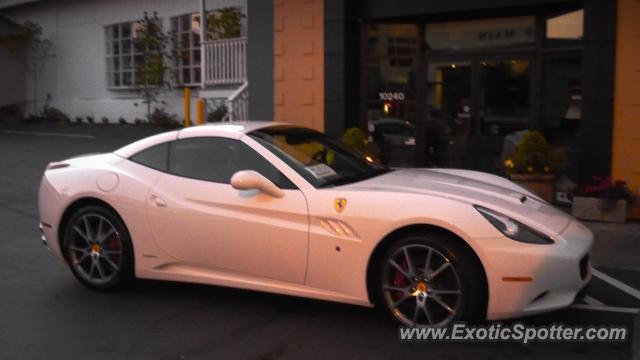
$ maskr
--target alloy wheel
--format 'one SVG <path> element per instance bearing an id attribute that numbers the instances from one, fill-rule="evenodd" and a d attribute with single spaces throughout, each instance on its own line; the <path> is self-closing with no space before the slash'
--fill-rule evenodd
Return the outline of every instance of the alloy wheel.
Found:
<path id="1" fill-rule="evenodd" d="M 109 282 L 117 276 L 123 264 L 123 244 L 117 228 L 105 217 L 96 213 L 86 213 L 79 217 L 72 225 L 72 231 L 67 248 L 67 253 L 72 267 L 82 279 L 93 285 L 101 285 Z"/>
<path id="2" fill-rule="evenodd" d="M 388 258 L 384 266 L 382 288 L 385 301 L 394 316 L 406 326 L 445 326 L 455 319 L 462 305 L 463 293 L 460 279 L 453 263 L 447 257 L 437 250 L 429 246 L 421 244 L 409 244 L 400 247 Z"/>

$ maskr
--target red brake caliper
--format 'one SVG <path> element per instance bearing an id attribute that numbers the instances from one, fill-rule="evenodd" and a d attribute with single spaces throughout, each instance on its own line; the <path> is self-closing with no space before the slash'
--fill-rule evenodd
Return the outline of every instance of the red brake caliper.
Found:
<path id="1" fill-rule="evenodd" d="M 409 279 L 406 278 L 400 271 L 396 269 L 393 278 L 393 285 L 397 287 L 406 287 L 409 283 Z M 401 291 L 396 291 L 395 294 L 395 300 L 398 300 L 404 296 L 404 293 Z M 407 263 L 405 258 L 399 264 L 402 268 L 406 268 Z"/>
<path id="2" fill-rule="evenodd" d="M 121 253 L 121 245 L 117 234 L 113 234 L 109 239 L 106 244 L 108 249 L 112 251 L 120 251 Z M 113 258 L 114 262 L 119 263 L 120 261 L 120 254 L 113 254 Z"/>

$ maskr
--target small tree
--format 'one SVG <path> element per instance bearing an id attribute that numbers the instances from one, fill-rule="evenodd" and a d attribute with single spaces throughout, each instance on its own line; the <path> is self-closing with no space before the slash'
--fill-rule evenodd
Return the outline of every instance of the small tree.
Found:
<path id="1" fill-rule="evenodd" d="M 226 39 L 240 37 L 242 24 L 241 22 L 245 15 L 241 12 L 240 8 L 232 7 L 226 7 L 207 12 L 206 18 L 207 22 L 206 27 L 206 40 Z M 200 15 L 196 14 L 193 19 L 200 25 Z"/>
<path id="2" fill-rule="evenodd" d="M 33 82 L 33 92 L 34 114 L 37 116 L 41 114 L 37 105 L 38 87 L 39 76 L 43 71 L 48 60 L 53 56 L 50 52 L 53 43 L 48 39 L 43 37 L 43 28 L 37 23 L 27 21 L 24 23 L 25 31 L 25 38 L 27 43 L 26 66 L 26 72 L 31 78 Z"/>
<path id="3" fill-rule="evenodd" d="M 239 8 L 233 7 L 226 7 L 214 11 L 207 15 L 207 32 L 210 36 L 221 39 L 240 37 L 241 33 L 241 20 L 244 16 Z"/>
<path id="4" fill-rule="evenodd" d="M 140 60 L 135 63 L 136 76 L 135 79 L 135 85 L 136 91 L 142 96 L 142 103 L 146 105 L 147 121 L 151 122 L 152 108 L 152 104 L 158 102 L 161 91 L 165 88 L 170 88 L 171 84 L 166 78 L 169 67 L 171 56 L 169 49 L 171 38 L 167 33 L 163 32 L 161 22 L 155 11 L 151 17 L 146 11 L 142 20 L 138 22 L 135 29 L 134 44 L 135 48 L 141 53 Z"/>

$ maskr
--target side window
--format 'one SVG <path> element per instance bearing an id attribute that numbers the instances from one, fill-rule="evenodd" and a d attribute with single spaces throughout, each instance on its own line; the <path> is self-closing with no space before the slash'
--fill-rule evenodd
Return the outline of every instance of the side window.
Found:
<path id="1" fill-rule="evenodd" d="M 232 175 L 241 170 L 255 170 L 283 189 L 295 189 L 296 187 L 278 170 L 259 154 L 243 143 L 237 140 L 225 138 L 202 137 L 177 140 L 171 144 L 169 154 L 169 172 L 174 175 L 208 181 L 228 184 Z"/>
<path id="2" fill-rule="evenodd" d="M 163 143 L 151 147 L 141 151 L 135 154 L 128 159 L 132 161 L 159 171 L 166 172 L 168 171 L 168 163 L 169 143 Z"/>

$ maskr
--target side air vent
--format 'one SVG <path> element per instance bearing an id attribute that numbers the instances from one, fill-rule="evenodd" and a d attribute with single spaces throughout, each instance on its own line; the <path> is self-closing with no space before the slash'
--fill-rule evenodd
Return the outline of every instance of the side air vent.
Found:
<path id="1" fill-rule="evenodd" d="M 323 228 L 331 234 L 341 236 L 353 238 L 359 238 L 359 237 L 355 230 L 350 226 L 342 221 L 333 219 L 320 218 L 319 221 Z"/>

